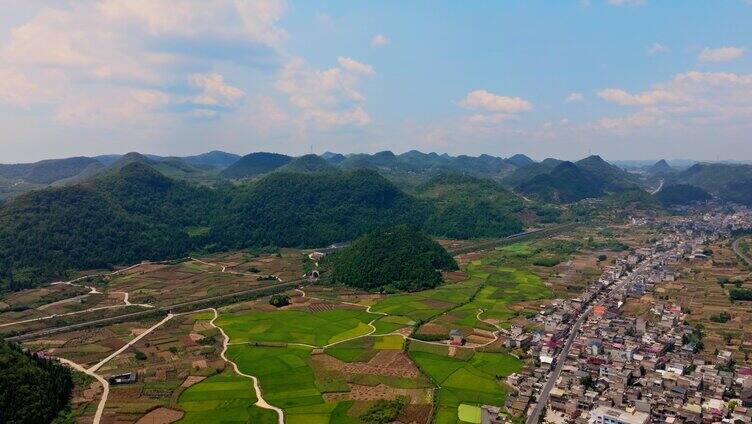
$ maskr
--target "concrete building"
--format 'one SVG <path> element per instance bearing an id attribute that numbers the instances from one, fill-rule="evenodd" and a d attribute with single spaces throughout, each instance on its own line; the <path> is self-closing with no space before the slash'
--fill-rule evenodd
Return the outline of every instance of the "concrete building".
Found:
<path id="1" fill-rule="evenodd" d="M 591 412 L 591 417 L 589 421 L 592 424 L 648 424 L 650 421 L 650 415 L 646 413 L 637 411 L 629 412 L 617 408 L 602 406 L 600 406 Z"/>

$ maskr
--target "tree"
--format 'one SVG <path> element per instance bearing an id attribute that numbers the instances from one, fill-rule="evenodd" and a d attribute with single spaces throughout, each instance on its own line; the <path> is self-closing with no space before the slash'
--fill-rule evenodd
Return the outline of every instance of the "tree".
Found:
<path id="1" fill-rule="evenodd" d="M 274 306 L 278 308 L 289 305 L 291 300 L 289 296 L 281 294 L 277 294 L 272 296 L 271 297 L 269 303 Z"/>

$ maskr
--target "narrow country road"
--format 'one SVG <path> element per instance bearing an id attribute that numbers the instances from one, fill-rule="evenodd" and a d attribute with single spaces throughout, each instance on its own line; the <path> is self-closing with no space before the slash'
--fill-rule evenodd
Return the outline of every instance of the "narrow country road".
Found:
<path id="1" fill-rule="evenodd" d="M 564 347 L 558 356 L 555 368 L 553 372 L 549 374 L 548 379 L 538 398 L 536 406 L 526 420 L 526 424 L 536 424 L 542 412 L 545 410 L 550 392 L 554 386 L 562 370 L 566 358 L 576 336 L 579 332 L 581 326 L 589 314 L 592 308 L 589 307 L 579 318 L 571 328 L 570 334 Z"/>
<path id="2" fill-rule="evenodd" d="M 283 410 L 270 404 L 263 398 L 263 394 L 257 377 L 241 372 L 237 364 L 227 358 L 226 353 L 229 342 L 229 337 L 220 326 L 215 325 L 215 321 L 218 317 L 218 311 L 214 308 L 209 308 L 214 314 L 214 316 L 210 322 L 210 325 L 219 330 L 223 337 L 223 347 L 220 355 L 223 360 L 231 364 L 237 374 L 252 380 L 257 399 L 255 405 L 261 408 L 275 411 L 278 416 L 278 424 L 284 424 L 284 414 Z"/>
<path id="3" fill-rule="evenodd" d="M 73 368 L 78 371 L 86 374 L 98 380 L 103 386 L 103 391 L 92 423 L 96 424 L 100 423 L 103 412 L 109 393 L 109 384 L 106 379 L 90 370 L 85 368 L 84 367 L 65 358 L 56 358 L 61 362 Z"/>
<path id="4" fill-rule="evenodd" d="M 89 371 L 95 372 L 102 366 L 137 342 L 162 325 L 174 317 L 176 315 L 169 313 L 166 317 L 134 338 L 119 349 L 90 368 L 89 367 Z"/>

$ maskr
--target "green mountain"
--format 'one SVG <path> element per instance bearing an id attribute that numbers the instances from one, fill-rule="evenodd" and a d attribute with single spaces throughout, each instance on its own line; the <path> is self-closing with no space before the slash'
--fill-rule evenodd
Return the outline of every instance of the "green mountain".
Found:
<path id="1" fill-rule="evenodd" d="M 695 186 L 683 184 L 674 184 L 663 187 L 659 192 L 654 195 L 657 200 L 665 206 L 687 205 L 696 202 L 709 200 L 712 197 L 704 190 Z"/>
<path id="2" fill-rule="evenodd" d="M 68 270 L 102 268 L 131 263 L 146 259 L 160 259 L 180 256 L 189 251 L 193 244 L 185 228 L 209 225 L 214 210 L 221 204 L 214 191 L 167 178 L 146 164 L 133 162 L 111 171 L 107 174 L 82 184 L 33 191 L 20 196 L 0 206 L 0 269 L 6 270 L 5 275 L 0 275 L 0 288 L 15 290 L 64 276 Z"/>
<path id="3" fill-rule="evenodd" d="M 652 175 L 660 174 L 664 174 L 673 172 L 674 170 L 663 158 L 657 162 L 646 169 L 647 172 Z"/>
<path id="4" fill-rule="evenodd" d="M 502 187 L 494 181 L 461 174 L 445 173 L 434 177 L 418 189 L 417 196 L 428 201 L 431 205 L 431 212 L 424 225 L 425 231 L 438 236 L 459 239 L 486 237 L 502 237 L 522 231 L 523 225 L 520 216 L 524 208 L 522 200 L 515 194 Z"/>
<path id="5" fill-rule="evenodd" d="M 194 156 L 189 156 L 181 158 L 188 164 L 196 166 L 206 166 L 217 169 L 225 169 L 239 160 L 240 156 L 235 154 L 219 151 L 212 151 Z"/>
<path id="6" fill-rule="evenodd" d="M 226 178 L 238 179 L 254 177 L 270 172 L 292 161 L 291 157 L 282 154 L 261 152 L 252 153 L 242 157 L 219 174 Z"/>
<path id="7" fill-rule="evenodd" d="M 14 164 L 10 165 L 0 164 L 0 176 L 10 179 L 17 179 L 36 184 L 49 184 L 62 179 L 73 177 L 89 167 L 93 165 L 95 166 L 99 164 L 95 159 L 84 157 L 72 157 L 74 158 L 43 160 L 35 163 L 25 164 Z"/>
<path id="8" fill-rule="evenodd" d="M 604 183 L 604 189 L 608 191 L 617 191 L 634 188 L 638 186 L 638 178 L 634 175 L 627 172 L 616 166 L 610 164 L 597 155 L 593 155 L 576 162 L 576 165 L 581 169 L 589 173 L 595 178 L 602 180 Z"/>
<path id="9" fill-rule="evenodd" d="M 403 173 L 418 174 L 430 176 L 444 172 L 453 172 L 493 178 L 499 178 L 515 169 L 514 165 L 501 158 L 488 155 L 481 155 L 476 157 L 463 155 L 454 157 L 445 154 L 441 155 L 434 153 L 423 153 L 415 150 L 398 155 L 386 150 L 372 155 L 364 154 L 355 154 L 347 157 L 338 165 L 344 169 L 374 169 L 386 174 L 393 173 Z"/>
<path id="10" fill-rule="evenodd" d="M 530 180 L 538 175 L 549 173 L 557 166 L 563 162 L 561 160 L 550 158 L 548 158 L 538 163 L 533 163 L 515 170 L 510 174 L 505 177 L 502 181 L 503 184 L 508 187 L 516 187 L 523 183 Z"/>
<path id="11" fill-rule="evenodd" d="M 523 154 L 516 154 L 506 159 L 507 162 L 517 167 L 521 168 L 536 163 L 533 159 Z"/>
<path id="12" fill-rule="evenodd" d="M 553 203 L 571 203 L 587 198 L 601 197 L 605 192 L 605 182 L 571 162 L 562 162 L 549 172 L 537 175 L 530 180 L 522 183 L 515 189 L 525 195 L 539 201 Z"/>
<path id="13" fill-rule="evenodd" d="M 752 179 L 747 179 L 728 183 L 720 189 L 719 196 L 724 200 L 733 202 L 749 206 L 752 206 Z"/>
<path id="14" fill-rule="evenodd" d="M 323 158 L 328 162 L 336 165 L 340 163 L 346 159 L 346 156 L 342 155 L 343 154 L 328 152 L 326 152 L 321 155 L 322 159 Z"/>
<path id="15" fill-rule="evenodd" d="M 276 169 L 275 172 L 290 172 L 307 173 L 332 172 L 339 170 L 322 157 L 312 154 L 294 158 L 292 161 Z"/>
<path id="16" fill-rule="evenodd" d="M 677 174 L 676 174 L 673 180 L 677 183 L 688 184 L 699 187 L 708 192 L 713 193 L 719 193 L 725 186 L 752 179 L 752 165 L 713 163 L 698 163 Z"/>
<path id="17" fill-rule="evenodd" d="M 423 233 L 408 226 L 396 226 L 388 229 L 373 231 L 355 240 L 351 245 L 332 255 L 324 261 L 332 270 L 331 277 L 334 282 L 356 288 L 372 291 L 416 291 L 437 287 L 442 281 L 440 270 L 457 270 L 457 265 L 453 258 L 437 243 Z"/>
<path id="18" fill-rule="evenodd" d="M 350 172 L 328 172 L 311 174 L 274 172 L 251 184 L 239 188 L 225 206 L 226 216 L 212 228 L 212 239 L 223 249 L 241 248 L 251 246 L 268 246 L 309 247 L 326 245 L 340 241 L 351 240 L 368 231 L 400 223 L 420 225 L 427 215 L 427 208 L 400 190 L 375 171 L 359 170 Z"/>

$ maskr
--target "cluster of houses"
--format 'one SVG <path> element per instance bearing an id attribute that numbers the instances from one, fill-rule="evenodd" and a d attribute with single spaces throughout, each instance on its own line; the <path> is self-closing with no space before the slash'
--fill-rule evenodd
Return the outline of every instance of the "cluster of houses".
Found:
<path id="1" fill-rule="evenodd" d="M 536 360 L 520 372 L 507 378 L 507 383 L 515 389 L 506 399 L 505 408 L 511 415 L 526 416 L 534 412 L 537 401 L 546 402 L 539 422 L 584 424 L 705 423 L 752 423 L 752 369 L 734 364 L 731 352 L 722 351 L 714 358 L 698 356 L 703 333 L 685 322 L 685 315 L 680 307 L 669 302 L 655 302 L 649 310 L 634 314 L 625 313 L 623 306 L 631 296 L 641 297 L 663 282 L 675 281 L 675 271 L 671 270 L 685 259 L 703 260 L 702 248 L 710 240 L 727 235 L 735 228 L 752 228 L 752 214 L 736 212 L 732 214 L 708 213 L 701 219 L 677 219 L 663 224 L 662 232 L 670 235 L 644 248 L 625 254 L 604 270 L 599 280 L 590 286 L 577 298 L 556 302 L 537 317 L 542 329 L 532 334 L 513 328 L 506 346 L 526 349 Z M 549 392 L 545 384 L 556 380 Z"/>

